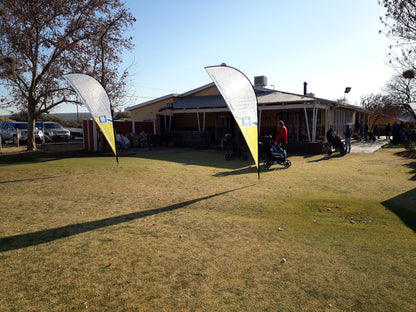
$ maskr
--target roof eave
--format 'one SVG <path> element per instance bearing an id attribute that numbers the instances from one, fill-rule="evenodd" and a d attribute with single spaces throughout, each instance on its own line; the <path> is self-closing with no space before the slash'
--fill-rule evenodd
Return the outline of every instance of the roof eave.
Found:
<path id="1" fill-rule="evenodd" d="M 160 97 L 156 98 L 152 100 L 147 101 L 130 107 L 128 107 L 124 110 L 129 111 L 145 106 L 161 101 L 166 100 L 170 98 L 175 98 L 180 97 L 180 94 L 173 93 Z"/>

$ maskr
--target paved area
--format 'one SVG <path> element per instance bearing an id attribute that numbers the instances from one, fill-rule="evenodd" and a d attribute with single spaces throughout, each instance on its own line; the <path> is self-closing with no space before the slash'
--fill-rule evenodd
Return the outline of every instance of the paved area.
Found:
<path id="1" fill-rule="evenodd" d="M 381 137 L 374 142 L 370 141 L 366 142 L 354 141 L 353 139 L 351 146 L 351 153 L 370 153 L 374 152 L 379 149 L 384 145 L 389 143 L 387 139 L 385 137 Z"/>

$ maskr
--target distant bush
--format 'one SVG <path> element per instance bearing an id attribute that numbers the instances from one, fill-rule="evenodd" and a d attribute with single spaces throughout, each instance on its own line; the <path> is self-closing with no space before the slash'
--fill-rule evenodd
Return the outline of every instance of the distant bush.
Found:
<path id="1" fill-rule="evenodd" d="M 43 114 L 39 116 L 38 116 L 36 120 L 39 121 L 51 121 L 60 123 L 61 125 L 65 125 L 66 123 L 66 122 L 63 118 L 54 116 L 52 115 Z"/>
<path id="2" fill-rule="evenodd" d="M 12 121 L 10 118 L 2 116 L 0 116 L 0 122 L 5 121 Z"/>
<path id="3" fill-rule="evenodd" d="M 20 112 L 12 114 L 10 117 L 11 120 L 18 121 L 22 121 L 27 122 L 28 120 L 28 115 L 26 111 L 20 111 Z"/>
<path id="4" fill-rule="evenodd" d="M 64 121 L 64 123 L 62 124 L 64 127 L 77 128 L 82 128 L 82 122 L 77 121 L 73 120 L 69 121 Z"/>
<path id="5" fill-rule="evenodd" d="M 130 113 L 126 112 L 117 112 L 114 117 L 114 120 L 131 120 L 131 118 Z"/>

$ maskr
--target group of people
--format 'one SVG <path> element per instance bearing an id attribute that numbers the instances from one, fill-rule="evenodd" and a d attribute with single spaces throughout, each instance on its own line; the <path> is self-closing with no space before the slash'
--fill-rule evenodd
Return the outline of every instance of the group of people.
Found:
<path id="1" fill-rule="evenodd" d="M 391 126 L 389 122 L 386 126 L 386 138 L 391 141 L 395 145 L 403 144 L 407 144 L 411 142 L 416 142 L 416 133 L 414 129 L 413 130 L 409 130 L 404 126 L 403 122 L 399 123 L 396 121 Z"/>
<path id="2" fill-rule="evenodd" d="M 343 145 L 340 137 L 336 135 L 332 127 L 332 125 L 327 132 L 326 136 L 328 143 L 334 147 L 334 148 L 338 148 L 343 149 Z M 351 149 L 351 140 L 353 132 L 349 124 L 346 124 L 346 127 L 344 132 L 345 138 L 345 151 L 346 153 L 350 153 Z"/>
<path id="3" fill-rule="evenodd" d="M 121 149 L 127 150 L 128 148 L 135 147 L 141 147 L 150 146 L 149 137 L 144 131 L 142 131 L 138 134 L 134 133 L 130 133 L 126 135 L 122 134 L 116 134 L 116 139 L 117 143 Z"/>

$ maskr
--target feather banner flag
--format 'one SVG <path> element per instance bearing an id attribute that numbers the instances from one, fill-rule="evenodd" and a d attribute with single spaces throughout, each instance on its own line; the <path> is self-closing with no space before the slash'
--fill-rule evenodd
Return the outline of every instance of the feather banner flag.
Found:
<path id="1" fill-rule="evenodd" d="M 248 78 L 240 71 L 232 67 L 222 65 L 220 66 L 211 66 L 205 67 L 205 69 L 217 87 L 223 97 L 235 119 L 244 137 L 255 162 L 259 174 L 258 149 L 258 123 L 257 102 L 257 98 L 252 85 Z"/>
<path id="2" fill-rule="evenodd" d="M 86 105 L 93 118 L 99 127 L 114 153 L 118 163 L 117 154 L 111 109 L 109 99 L 106 92 L 99 82 L 90 76 L 83 74 L 68 74 L 63 76 L 71 85 L 81 98 L 83 103 Z"/>

